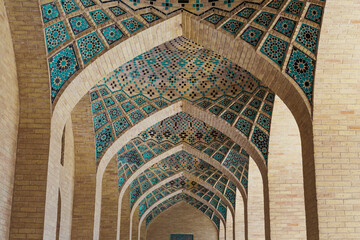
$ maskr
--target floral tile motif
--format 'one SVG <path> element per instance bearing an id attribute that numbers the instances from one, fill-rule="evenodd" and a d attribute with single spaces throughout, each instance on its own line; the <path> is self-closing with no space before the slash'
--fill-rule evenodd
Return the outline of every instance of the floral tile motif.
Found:
<path id="1" fill-rule="evenodd" d="M 307 19 L 316 23 L 320 24 L 321 22 L 322 15 L 323 11 L 323 9 L 322 7 L 317 5 L 311 4 L 309 7 L 307 12 L 305 16 L 305 19 Z"/>
<path id="2" fill-rule="evenodd" d="M 209 16 L 210 17 L 205 18 L 205 20 L 215 25 L 219 23 L 224 17 L 224 16 L 217 14 L 213 14 Z"/>
<path id="3" fill-rule="evenodd" d="M 250 44 L 256 47 L 260 40 L 262 35 L 263 35 L 263 31 L 260 30 L 256 28 L 250 26 L 242 33 L 241 38 Z"/>
<path id="4" fill-rule="evenodd" d="M 290 19 L 284 18 L 285 17 L 280 17 L 275 26 L 274 25 L 274 30 L 288 37 L 291 37 L 294 31 L 296 24 L 296 22 Z"/>
<path id="5" fill-rule="evenodd" d="M 43 22 L 46 23 L 50 21 L 59 17 L 60 15 L 60 14 L 55 3 L 56 2 L 50 2 L 52 3 L 45 4 L 41 6 L 41 10 L 42 14 Z"/>
<path id="6" fill-rule="evenodd" d="M 48 60 L 49 62 L 50 77 L 51 85 L 51 94 L 52 102 L 54 101 L 56 96 L 65 82 L 77 71 L 79 70 L 79 66 L 75 54 L 73 45 L 71 44 L 66 47 L 59 52 Z"/>
<path id="7" fill-rule="evenodd" d="M 63 43 L 69 39 L 69 35 L 63 22 L 64 21 L 60 21 L 46 28 L 45 29 L 45 33 L 46 41 L 47 51 L 50 52 L 58 46 Z"/>
<path id="8" fill-rule="evenodd" d="M 110 10 L 114 15 L 115 16 L 117 17 L 122 15 L 126 13 L 124 10 L 117 6 L 113 6 L 115 7 L 111 7 L 109 8 Z"/>
<path id="9" fill-rule="evenodd" d="M 79 15 L 74 17 L 73 17 L 69 19 L 70 27 L 71 25 L 72 30 L 74 33 L 76 35 L 82 32 L 91 27 L 87 20 L 86 19 L 83 15 Z"/>
<path id="10" fill-rule="evenodd" d="M 318 42 L 319 34 L 319 30 L 315 28 L 305 24 L 302 24 L 302 25 L 297 36 L 296 41 L 309 50 L 316 55 Z"/>
<path id="11" fill-rule="evenodd" d="M 225 23 L 222 27 L 222 28 L 232 34 L 236 34 L 239 30 L 243 24 L 242 22 L 232 19 L 231 19 Z"/>
<path id="12" fill-rule="evenodd" d="M 124 20 L 121 22 L 127 30 L 131 33 L 133 33 L 137 31 L 143 27 L 143 24 L 138 21 L 137 20 L 133 18 L 128 18 L 130 19 Z"/>
<path id="13" fill-rule="evenodd" d="M 254 22 L 259 24 L 265 27 L 269 27 L 269 26 L 271 23 L 275 15 L 272 13 L 266 12 L 262 12 L 254 21 Z"/>
<path id="14" fill-rule="evenodd" d="M 146 14 L 141 14 L 141 16 L 147 23 L 151 23 L 156 21 L 160 19 L 160 17 L 152 13 L 144 13 Z"/>
<path id="15" fill-rule="evenodd" d="M 243 17 L 241 18 L 249 19 L 253 14 L 256 10 L 252 8 L 245 8 L 241 10 L 237 15 L 238 16 Z"/>
<path id="16" fill-rule="evenodd" d="M 286 73 L 296 81 L 308 98 L 311 104 L 312 100 L 313 84 L 314 79 L 315 61 L 304 53 L 295 47 L 294 47 L 292 52 L 286 69 Z"/>
<path id="17" fill-rule="evenodd" d="M 283 62 L 286 55 L 286 51 L 289 44 L 285 41 L 270 34 L 266 40 L 264 44 L 261 49 L 261 52 L 264 54 L 278 65 L 280 66 L 284 63 Z"/>
<path id="18" fill-rule="evenodd" d="M 105 49 L 104 45 L 103 44 L 95 32 L 93 32 L 77 40 L 77 44 L 79 48 L 82 58 L 84 64 L 85 64 L 95 56 L 103 50 Z"/>
<path id="19" fill-rule="evenodd" d="M 90 15 L 96 24 L 98 25 L 107 21 L 110 20 L 109 16 L 104 12 L 101 10 L 94 10 L 96 11 L 92 11 L 91 10 Z"/>
<path id="20" fill-rule="evenodd" d="M 109 45 L 110 45 L 117 41 L 123 37 L 124 37 L 124 35 L 117 25 L 114 24 L 102 29 L 101 28 L 101 32 Z"/>
<path id="21" fill-rule="evenodd" d="M 60 0 L 61 5 L 63 9 L 66 14 L 69 14 L 75 11 L 80 10 L 80 9 L 76 3 L 72 0 Z"/>

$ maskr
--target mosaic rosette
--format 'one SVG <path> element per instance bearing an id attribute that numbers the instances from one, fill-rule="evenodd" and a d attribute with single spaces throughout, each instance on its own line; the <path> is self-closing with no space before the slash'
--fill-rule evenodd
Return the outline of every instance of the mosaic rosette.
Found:
<path id="1" fill-rule="evenodd" d="M 117 17 L 122 15 L 126 13 L 123 9 L 117 6 L 113 6 L 115 7 L 111 7 L 109 8 L 110 10 L 114 15 L 115 16 Z"/>
<path id="2" fill-rule="evenodd" d="M 212 14 L 212 15 L 204 19 L 206 20 L 206 21 L 211 23 L 215 25 L 219 23 L 223 18 L 224 20 L 224 16 L 217 14 Z"/>
<path id="3" fill-rule="evenodd" d="M 300 1 L 296 0 L 292 0 L 287 7 L 286 6 L 285 12 L 293 15 L 298 16 L 300 15 L 303 8 L 304 3 Z"/>
<path id="4" fill-rule="evenodd" d="M 63 22 L 61 21 L 60 21 L 46 28 L 45 29 L 45 33 L 46 41 L 47 51 L 50 52 L 58 46 L 65 42 L 69 39 L 69 36 L 65 26 Z"/>
<path id="5" fill-rule="evenodd" d="M 250 44 L 254 46 L 257 46 L 264 32 L 256 28 L 250 26 L 250 27 L 247 28 L 241 36 L 241 38 Z"/>
<path id="6" fill-rule="evenodd" d="M 319 30 L 315 28 L 305 24 L 303 24 L 300 29 L 297 37 L 296 40 L 299 43 L 303 46 L 305 47 L 313 53 L 316 54 L 318 41 L 319 34 Z"/>
<path id="7" fill-rule="evenodd" d="M 55 3 L 54 2 L 50 2 L 52 3 L 45 4 L 41 6 L 41 10 L 42 14 L 43 22 L 46 23 L 54 19 L 59 18 L 60 14 Z"/>
<path id="8" fill-rule="evenodd" d="M 73 45 L 69 45 L 62 50 L 58 53 L 49 59 L 50 80 L 51 82 L 51 98 L 53 102 L 60 89 L 67 80 L 78 70 L 79 70 L 79 66 L 76 58 L 74 50 Z"/>
<path id="9" fill-rule="evenodd" d="M 272 35 L 269 35 L 261 49 L 261 52 L 264 54 L 278 65 L 281 66 L 283 63 L 288 45 L 289 44 L 285 41 Z"/>
<path id="10" fill-rule="evenodd" d="M 133 33 L 137 31 L 143 27 L 143 23 L 142 25 L 140 22 L 133 18 L 130 18 L 121 22 L 127 30 L 131 33 Z"/>
<path id="11" fill-rule="evenodd" d="M 308 98 L 311 103 L 312 101 L 313 84 L 314 78 L 315 64 L 315 60 L 314 60 L 301 51 L 295 47 L 294 47 L 292 52 L 286 69 L 286 73 L 296 81 Z"/>
<path id="12" fill-rule="evenodd" d="M 275 15 L 271 13 L 267 12 L 263 12 L 253 21 L 256 23 L 261 25 L 265 27 L 269 27 L 269 26 L 271 23 Z"/>
<path id="13" fill-rule="evenodd" d="M 241 17 L 243 18 L 248 19 L 253 15 L 253 14 L 256 10 L 252 8 L 246 8 L 242 10 L 236 15 Z"/>
<path id="14" fill-rule="evenodd" d="M 84 64 L 85 64 L 100 52 L 105 49 L 104 45 L 103 44 L 100 40 L 96 33 L 91 33 L 77 40 L 77 44 L 79 48 L 82 58 Z"/>
<path id="15" fill-rule="evenodd" d="M 322 7 L 317 5 L 311 4 L 309 7 L 307 12 L 305 16 L 305 19 L 307 19 L 316 23 L 320 24 L 321 22 L 322 15 L 323 11 L 323 9 Z"/>
<path id="16" fill-rule="evenodd" d="M 144 13 L 146 14 L 141 14 L 141 16 L 147 23 L 151 23 L 156 21 L 160 19 L 161 18 L 156 15 L 152 13 Z"/>
<path id="17" fill-rule="evenodd" d="M 232 19 L 228 21 L 222 26 L 223 29 L 232 34 L 236 34 L 239 30 L 243 24 L 242 22 Z"/>
<path id="18" fill-rule="evenodd" d="M 60 3 L 63 9 L 66 14 L 69 14 L 75 11 L 80 10 L 80 9 L 76 3 L 72 0 L 60 0 Z"/>
<path id="19" fill-rule="evenodd" d="M 113 24 L 101 30 L 101 32 L 109 45 L 110 45 L 117 41 L 123 37 L 124 37 L 124 35 L 120 29 L 114 24 Z"/>
<path id="20" fill-rule="evenodd" d="M 73 17 L 69 19 L 70 27 L 71 25 L 72 30 L 74 33 L 76 35 L 82 32 L 91 27 L 87 20 L 86 19 L 83 15 L 79 15 L 74 17 Z"/>
<path id="21" fill-rule="evenodd" d="M 105 12 L 104 12 L 101 10 L 94 10 L 96 11 L 92 11 L 91 10 L 90 15 L 96 24 L 98 25 L 102 23 L 106 22 L 111 19 L 109 17 Z"/>
<path id="22" fill-rule="evenodd" d="M 288 37 L 291 37 L 294 31 L 296 24 L 296 22 L 290 19 L 284 18 L 285 17 L 280 17 L 275 26 L 274 25 L 274 30 Z"/>

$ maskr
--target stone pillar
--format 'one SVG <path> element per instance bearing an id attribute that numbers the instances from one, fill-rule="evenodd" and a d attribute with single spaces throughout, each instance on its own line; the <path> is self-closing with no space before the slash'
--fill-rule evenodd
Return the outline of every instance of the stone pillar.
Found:
<path id="1" fill-rule="evenodd" d="M 227 208 L 227 212 L 226 225 L 226 240 L 234 240 L 234 222 L 233 217 L 229 208 Z"/>

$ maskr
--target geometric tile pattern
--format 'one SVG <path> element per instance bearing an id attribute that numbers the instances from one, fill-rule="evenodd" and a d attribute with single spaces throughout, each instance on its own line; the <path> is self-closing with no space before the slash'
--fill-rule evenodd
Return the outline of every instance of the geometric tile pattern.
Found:
<path id="1" fill-rule="evenodd" d="M 53 101 L 63 85 L 75 72 L 79 70 L 79 65 L 76 58 L 73 45 L 71 44 L 66 47 L 49 59 L 50 83 L 51 81 L 51 97 L 52 101 Z"/>
<path id="2" fill-rule="evenodd" d="M 291 37 L 296 25 L 296 22 L 290 19 L 284 18 L 285 17 L 280 17 L 275 26 L 274 25 L 274 30 L 288 37 Z"/>
<path id="3" fill-rule="evenodd" d="M 272 0 L 267 6 L 275 9 L 279 9 L 284 1 L 285 0 Z"/>
<path id="4" fill-rule="evenodd" d="M 148 23 L 151 23 L 155 21 L 160 19 L 161 18 L 156 15 L 152 13 L 144 13 L 146 14 L 141 14 L 142 18 Z"/>
<path id="5" fill-rule="evenodd" d="M 225 190 L 229 192 L 235 191 L 235 184 L 222 173 L 213 166 L 194 156 L 189 154 L 185 150 L 168 157 L 148 168 L 145 172 L 140 174 L 131 184 L 131 192 L 135 194 L 131 194 L 131 203 L 133 203 L 144 193 L 143 188 L 139 186 L 145 183 L 149 183 L 149 188 L 155 185 L 161 181 L 165 181 L 169 177 L 181 172 L 187 172 L 215 187 L 223 194 Z M 135 168 L 131 165 L 123 162 L 121 167 L 118 161 L 119 171 L 118 175 L 119 177 L 119 191 L 131 173 L 127 169 Z M 243 168 L 247 170 L 247 166 L 243 164 Z M 239 174 L 240 178 L 242 173 L 241 171 Z M 233 208 L 235 208 L 235 203 L 233 203 Z M 230 197 L 229 202 L 233 201 Z"/>
<path id="6" fill-rule="evenodd" d="M 286 6 L 285 12 L 296 16 L 299 16 L 302 10 L 304 3 L 298 0 L 292 0 L 287 7 Z"/>
<path id="7" fill-rule="evenodd" d="M 153 191 L 144 198 L 139 204 L 139 219 L 143 215 L 145 211 L 154 205 L 157 205 L 159 201 L 171 193 L 180 190 L 186 190 L 196 195 L 212 205 L 216 209 L 217 209 L 226 221 L 227 208 L 226 205 L 227 204 L 222 201 L 218 195 L 204 187 L 196 182 L 188 180 L 186 177 L 180 177 L 178 178 L 166 183 Z M 135 193 L 134 189 L 138 189 L 136 186 L 130 194 L 131 198 L 130 203 L 132 209 L 134 204 L 132 196 L 134 197 L 132 193 Z"/>
<path id="8" fill-rule="evenodd" d="M 243 17 L 241 18 L 249 19 L 256 10 L 252 8 L 244 8 L 244 9 L 240 11 L 237 15 L 238 16 Z"/>
<path id="9" fill-rule="evenodd" d="M 101 29 L 101 32 L 109 45 L 113 44 L 115 42 L 123 37 L 124 35 L 120 29 L 114 24 L 115 25 L 111 25 L 103 29 Z"/>
<path id="10" fill-rule="evenodd" d="M 232 34 L 236 34 L 239 30 L 243 24 L 242 22 L 232 19 L 228 21 L 221 27 L 225 30 Z"/>
<path id="11" fill-rule="evenodd" d="M 180 193 L 175 196 L 172 197 L 158 205 L 146 215 L 145 222 L 146 220 L 146 228 L 150 224 L 152 220 L 153 220 L 161 213 L 180 202 L 185 202 L 189 204 L 202 212 L 214 222 L 218 229 L 220 229 L 220 220 L 216 211 L 215 213 L 210 209 L 209 205 L 205 204 L 194 198 L 190 196 L 185 193 Z"/>
<path id="12" fill-rule="evenodd" d="M 305 24 L 303 24 L 300 29 L 298 35 L 296 39 L 296 41 L 305 47 L 313 53 L 316 54 L 318 41 L 319 34 L 319 30 L 315 28 Z"/>
<path id="13" fill-rule="evenodd" d="M 287 42 L 279 38 L 272 35 L 269 35 L 261 49 L 262 54 L 263 53 L 273 61 L 280 66 L 281 66 L 283 62 L 285 57 L 288 44 Z"/>
<path id="14" fill-rule="evenodd" d="M 45 4 L 41 6 L 41 7 L 43 22 L 46 23 L 54 19 L 59 18 L 60 14 L 55 3 L 54 2 L 50 2 L 52 3 Z"/>
<path id="15" fill-rule="evenodd" d="M 46 28 L 45 29 L 45 33 L 46 41 L 47 51 L 50 52 L 55 48 L 69 39 L 69 36 L 63 21 L 60 21 Z"/>
<path id="16" fill-rule="evenodd" d="M 312 97 L 314 76 L 315 66 L 315 61 L 303 52 L 297 48 L 295 47 L 294 47 L 290 57 L 290 59 L 287 66 L 286 71 L 287 74 L 294 79 L 301 88 L 309 99 L 310 103 L 312 103 Z"/>
<path id="17" fill-rule="evenodd" d="M 225 17 L 217 14 L 212 14 L 212 15 L 206 18 L 205 20 L 215 25 L 219 23 L 219 22 Z"/>
<path id="18" fill-rule="evenodd" d="M 65 13 L 67 14 L 71 13 L 80 9 L 76 3 L 72 0 L 60 0 L 60 3 Z"/>
<path id="19" fill-rule="evenodd" d="M 77 40 L 77 44 L 79 48 L 82 58 L 84 64 L 86 64 L 89 60 L 95 56 L 105 48 L 103 44 L 95 32 L 93 32 Z"/>
<path id="20" fill-rule="evenodd" d="M 82 32 L 91 27 L 91 26 L 83 15 L 79 15 L 74 17 L 73 17 L 69 19 L 69 22 L 72 29 L 75 35 L 76 35 Z"/>
<path id="21" fill-rule="evenodd" d="M 106 13 L 104 11 L 100 10 L 94 10 L 96 11 L 92 11 L 91 10 L 90 15 L 96 24 L 98 25 L 107 21 L 110 20 L 110 19 Z"/>
<path id="22" fill-rule="evenodd" d="M 133 33 L 137 31 L 143 27 L 143 24 L 136 20 L 137 19 L 131 18 L 126 20 L 125 20 L 121 22 L 127 30 L 131 33 Z"/>
<path id="23" fill-rule="evenodd" d="M 122 15 L 126 13 L 124 10 L 117 6 L 113 6 L 115 7 L 110 7 L 109 9 L 114 15 L 115 16 L 117 17 Z"/>
<path id="24" fill-rule="evenodd" d="M 275 15 L 271 13 L 267 12 L 262 12 L 254 21 L 254 22 L 259 24 L 265 27 L 269 27 L 269 26 L 271 23 Z"/>
<path id="25" fill-rule="evenodd" d="M 322 7 L 317 5 L 311 4 L 308 9 L 307 14 L 306 12 L 305 18 L 316 23 L 320 24 L 321 22 L 322 15 L 323 11 L 323 9 Z"/>
<path id="26" fill-rule="evenodd" d="M 260 40 L 262 36 L 263 33 L 264 32 L 256 28 L 250 26 L 250 27 L 247 28 L 241 36 L 241 38 L 250 44 L 254 46 L 256 46 Z"/>
<path id="27" fill-rule="evenodd" d="M 193 240 L 193 235 L 191 234 L 171 234 L 170 239 L 171 240 Z"/>
<path id="28" fill-rule="evenodd" d="M 87 7 L 85 8 L 90 7 L 96 5 L 92 0 L 80 0 L 84 7 Z"/>
<path id="29" fill-rule="evenodd" d="M 259 81 L 246 71 L 229 60 L 220 56 L 214 52 L 203 48 L 187 39 L 182 36 L 152 49 L 140 55 L 116 69 L 110 77 L 100 81 L 114 91 L 124 90 L 128 96 L 134 96 L 140 94 L 149 99 L 163 98 L 168 101 L 174 101 L 185 98 L 191 102 L 205 98 L 213 100 L 217 100 L 224 95 L 236 96 L 242 92 L 253 92 L 256 87 L 259 86 Z"/>

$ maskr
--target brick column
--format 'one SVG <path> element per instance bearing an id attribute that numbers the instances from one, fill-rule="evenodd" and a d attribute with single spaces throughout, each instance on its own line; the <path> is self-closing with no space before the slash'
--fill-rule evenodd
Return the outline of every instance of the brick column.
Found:
<path id="1" fill-rule="evenodd" d="M 269 149 L 268 174 L 269 184 L 270 210 L 271 239 L 306 239 L 306 229 L 304 197 L 303 174 L 303 170 L 301 146 L 301 140 L 298 126 L 293 116 L 287 107 L 280 98 L 276 97 L 274 107 L 271 127 Z"/>
<path id="2" fill-rule="evenodd" d="M 323 20 L 318 53 L 314 94 L 314 137 L 316 177 L 320 239 L 324 240 L 337 239 L 360 239 L 360 233 L 360 110 L 360 45 L 359 41 L 360 31 L 360 0 L 327 0 Z"/>

